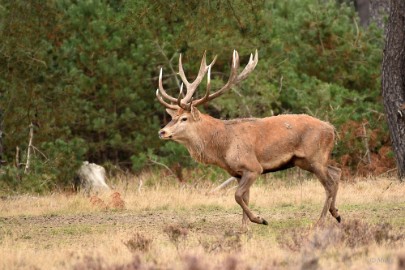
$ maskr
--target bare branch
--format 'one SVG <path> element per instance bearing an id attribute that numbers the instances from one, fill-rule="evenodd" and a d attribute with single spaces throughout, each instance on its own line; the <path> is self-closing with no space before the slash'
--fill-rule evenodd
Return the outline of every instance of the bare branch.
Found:
<path id="1" fill-rule="evenodd" d="M 154 160 L 149 157 L 149 161 L 155 164 L 163 167 L 169 171 L 173 176 L 177 176 L 176 175 L 168 166 L 164 164 Z"/>
<path id="2" fill-rule="evenodd" d="M 371 157 L 370 153 L 368 140 L 366 128 L 367 123 L 363 123 L 362 125 L 363 129 L 363 138 L 364 146 L 366 150 L 366 153 L 365 154 L 367 157 L 368 164 L 371 164 Z"/>
<path id="3" fill-rule="evenodd" d="M 20 150 L 18 146 L 16 146 L 16 150 L 15 161 L 15 165 L 17 168 L 18 169 L 20 165 Z"/>
<path id="4" fill-rule="evenodd" d="M 167 55 L 164 51 L 162 47 L 160 45 L 158 41 L 155 41 L 155 43 L 159 51 L 162 55 L 166 61 L 169 66 L 170 69 L 173 76 L 176 81 L 176 85 L 179 86 L 180 84 L 180 82 L 177 77 L 177 73 L 174 68 L 172 64 L 172 60 L 173 60 L 176 54 L 172 54 L 174 55 L 169 59 Z"/>
<path id="5" fill-rule="evenodd" d="M 46 155 L 36 147 L 33 145 L 32 146 L 32 147 L 34 151 L 34 152 L 38 152 L 39 153 L 46 159 L 45 164 L 48 160 L 48 159 Z"/>
<path id="6" fill-rule="evenodd" d="M 279 93 L 281 93 L 283 84 L 283 76 L 281 76 L 280 81 Z"/>
<path id="7" fill-rule="evenodd" d="M 31 154 L 32 144 L 34 133 L 34 125 L 31 123 L 29 127 L 30 131 L 29 132 L 29 142 L 27 150 L 27 159 L 24 172 L 26 174 L 28 174 L 30 166 Z"/>

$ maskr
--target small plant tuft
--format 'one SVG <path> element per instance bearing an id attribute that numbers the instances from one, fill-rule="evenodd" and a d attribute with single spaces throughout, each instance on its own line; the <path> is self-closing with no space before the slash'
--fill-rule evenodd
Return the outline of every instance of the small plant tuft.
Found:
<path id="1" fill-rule="evenodd" d="M 215 239 L 209 238 L 207 238 L 199 239 L 199 242 L 206 252 L 210 253 L 219 252 L 225 252 L 240 251 L 240 250 L 242 246 L 241 238 L 241 234 L 230 230 L 226 230 L 222 236 L 214 238 Z"/>
<path id="2" fill-rule="evenodd" d="M 132 252 L 143 251 L 141 252 L 146 252 L 150 250 L 151 249 L 152 239 L 149 238 L 138 232 L 136 232 L 128 241 L 124 242 L 124 243 L 128 249 Z"/>
<path id="3" fill-rule="evenodd" d="M 181 240 L 185 240 L 187 238 L 188 234 L 188 229 L 190 228 L 177 224 L 171 224 L 167 226 L 166 226 L 163 231 L 166 233 L 172 243 L 178 248 L 178 246 Z"/>

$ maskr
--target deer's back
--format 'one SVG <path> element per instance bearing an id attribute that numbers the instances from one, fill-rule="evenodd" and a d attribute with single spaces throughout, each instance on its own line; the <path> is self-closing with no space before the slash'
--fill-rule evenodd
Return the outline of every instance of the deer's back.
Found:
<path id="1" fill-rule="evenodd" d="M 330 124 L 305 114 L 284 114 L 286 115 L 281 115 L 263 118 L 245 118 L 225 121 L 225 125 L 228 131 L 234 136 L 242 138 L 248 141 L 265 139 L 266 140 L 270 138 L 275 139 L 287 139 L 291 142 L 311 134 L 314 135 L 322 133 L 329 133 L 334 134 L 334 127 Z"/>
<path id="2" fill-rule="evenodd" d="M 294 115 L 290 114 L 264 118 L 260 118 L 240 119 L 228 121 L 225 125 L 230 133 L 231 140 L 228 151 L 228 156 L 232 160 L 237 160 L 237 156 L 246 159 L 255 159 L 260 163 L 264 170 L 272 170 L 290 162 L 294 158 L 304 158 L 309 160 L 328 157 L 332 149 L 334 141 L 334 127 L 328 123 L 307 115 Z"/>

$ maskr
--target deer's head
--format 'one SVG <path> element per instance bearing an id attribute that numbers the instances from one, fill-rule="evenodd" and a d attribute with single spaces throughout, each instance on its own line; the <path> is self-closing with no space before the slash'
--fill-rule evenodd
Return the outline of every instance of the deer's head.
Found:
<path id="1" fill-rule="evenodd" d="M 198 74 L 194 82 L 190 83 L 186 77 L 182 65 L 182 56 L 179 57 L 179 72 L 182 82 L 179 95 L 177 98 L 170 96 L 163 87 L 162 76 L 162 69 L 160 70 L 159 83 L 159 87 L 156 92 L 157 99 L 161 103 L 172 118 L 171 122 L 167 124 L 164 128 L 159 131 L 159 137 L 162 139 L 169 139 L 181 142 L 185 142 L 194 136 L 198 136 L 196 127 L 203 124 L 204 115 L 198 111 L 197 106 L 205 103 L 221 95 L 229 90 L 233 86 L 247 77 L 249 73 L 253 71 L 258 61 L 258 54 L 256 49 L 255 56 L 251 55 L 248 63 L 242 72 L 238 74 L 239 62 L 238 52 L 234 49 L 230 75 L 227 83 L 220 89 L 210 94 L 211 82 L 211 67 L 215 64 L 216 57 L 208 66 L 206 62 L 206 54 L 204 53 Z M 193 96 L 197 88 L 207 73 L 207 85 L 205 94 L 201 99 L 193 100 Z M 183 86 L 186 86 L 186 94 L 183 93 Z M 169 101 L 170 103 L 166 102 L 165 99 Z"/>

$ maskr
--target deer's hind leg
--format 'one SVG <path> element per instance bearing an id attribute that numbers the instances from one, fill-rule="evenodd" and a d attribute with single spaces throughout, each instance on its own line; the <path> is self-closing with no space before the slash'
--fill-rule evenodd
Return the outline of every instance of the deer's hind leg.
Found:
<path id="1" fill-rule="evenodd" d="M 337 177 L 338 168 L 332 167 L 324 166 L 313 164 L 313 171 L 323 185 L 325 189 L 326 195 L 326 199 L 318 223 L 322 223 L 324 220 L 328 211 L 329 211 L 334 218 L 340 223 L 341 219 L 337 212 L 335 205 L 337 192 L 338 190 L 339 177 Z"/>
<path id="2" fill-rule="evenodd" d="M 341 222 L 341 218 L 339 214 L 338 215 L 338 210 L 335 205 L 336 203 L 336 198 L 340 180 L 341 176 L 341 169 L 331 166 L 329 166 L 327 167 L 328 171 L 328 176 L 333 179 L 334 183 L 334 188 L 332 192 L 332 200 L 329 211 L 334 218 L 340 223 Z"/>
<path id="3" fill-rule="evenodd" d="M 336 197 L 338 189 L 338 185 L 341 173 L 339 168 L 328 166 L 318 163 L 310 163 L 305 159 L 301 158 L 295 158 L 295 165 L 303 169 L 315 174 L 325 189 L 326 197 L 324 205 L 318 223 L 322 223 L 325 218 L 328 210 L 335 219 L 339 222 L 342 221 L 335 206 L 336 201 Z"/>
<path id="4" fill-rule="evenodd" d="M 245 231 L 246 229 L 247 231 L 248 227 L 249 218 L 246 212 L 244 211 L 243 210 L 242 227 Z M 248 189 L 244 194 L 243 196 L 243 200 L 248 207 L 249 205 L 250 193 L 250 189 Z"/>

